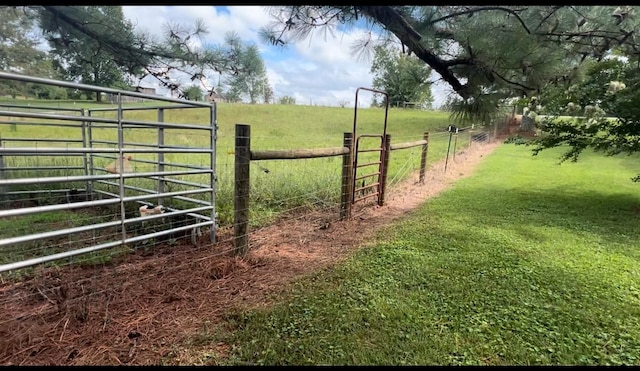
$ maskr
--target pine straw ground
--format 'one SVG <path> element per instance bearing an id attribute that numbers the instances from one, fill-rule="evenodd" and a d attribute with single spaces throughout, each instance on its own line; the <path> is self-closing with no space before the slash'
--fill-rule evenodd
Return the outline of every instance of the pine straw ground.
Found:
<path id="1" fill-rule="evenodd" d="M 220 231 L 216 244 L 195 248 L 189 245 L 157 250 L 151 257 L 133 253 L 117 263 L 92 267 L 67 267 L 56 270 L 42 270 L 18 284 L 0 283 L 0 365 L 124 365 L 192 364 L 198 355 L 207 352 L 224 356 L 227 346 L 223 344 L 179 346 L 202 330 L 204 322 L 213 324 L 232 309 L 267 306 L 287 284 L 299 277 L 338 263 L 373 237 L 376 231 L 398 219 L 460 178 L 470 174 L 485 154 L 492 152 L 501 142 L 496 141 L 487 144 L 475 144 L 449 161 L 446 173 L 443 162 L 434 164 L 427 172 L 424 185 L 417 184 L 417 174 L 402 184 L 389 189 L 384 206 L 368 205 L 355 207 L 353 217 L 345 221 L 336 221 L 339 212 L 319 214 L 308 213 L 250 233 L 251 250 L 243 260 L 224 253 L 232 248 L 231 231 Z"/>

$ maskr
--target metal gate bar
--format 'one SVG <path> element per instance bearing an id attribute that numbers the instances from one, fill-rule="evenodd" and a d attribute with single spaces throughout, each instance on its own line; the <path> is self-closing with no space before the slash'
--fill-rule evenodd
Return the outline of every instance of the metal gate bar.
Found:
<path id="1" fill-rule="evenodd" d="M 353 137 L 357 141 L 353 147 L 353 167 L 353 180 L 351 198 L 351 204 L 376 196 L 378 197 L 378 204 L 381 205 L 382 199 L 382 178 L 384 171 L 385 145 L 387 125 L 387 121 L 389 104 L 388 94 L 383 91 L 367 88 L 360 87 L 356 91 L 354 115 L 353 133 Z M 364 90 L 385 95 L 385 111 L 383 131 L 382 134 L 363 134 L 359 136 L 356 135 L 357 127 L 358 94 L 360 90 Z M 367 152 L 380 152 L 379 161 L 362 164 L 358 164 L 358 154 Z M 380 147 L 376 148 L 359 149 L 360 139 L 365 137 L 376 138 L 380 138 Z M 378 171 L 357 177 L 357 172 L 359 168 L 369 167 L 367 166 L 378 166 Z M 377 181 L 368 185 L 364 185 L 364 179 L 377 177 Z M 359 187 L 357 182 L 363 179 L 363 184 Z M 364 196 L 355 198 L 359 191 Z M 374 192 L 368 193 L 365 191 L 375 189 Z"/>
<path id="2" fill-rule="evenodd" d="M 66 201 L 59 197 L 43 205 L 29 206 L 0 210 L 0 218 L 14 217 L 103 206 L 119 206 L 118 220 L 59 229 L 52 225 L 48 230 L 26 231 L 17 236 L 0 239 L 0 246 L 20 250 L 18 244 L 65 236 L 73 243 L 60 249 L 42 251 L 37 254 L 19 255 L 12 261 L 0 263 L 0 273 L 141 241 L 174 233 L 191 231 L 192 243 L 197 246 L 197 232 L 209 226 L 210 242 L 215 242 L 217 214 L 215 210 L 216 185 L 215 164 L 217 132 L 216 104 L 188 101 L 160 96 L 9 73 L 0 71 L 0 80 L 11 80 L 113 94 L 118 108 L 77 109 L 62 109 L 57 107 L 27 106 L 0 104 L 0 125 L 23 126 L 63 127 L 79 131 L 80 139 L 74 134 L 72 139 L 50 138 L 0 138 L 0 196 L 33 193 L 20 187 L 36 183 L 40 185 L 39 193 L 56 193 L 67 196 Z M 27 177 L 3 176 L 6 172 L 20 171 L 27 166 L 21 164 L 4 166 L 5 157 L 38 156 L 84 157 L 82 167 L 73 163 L 63 169 L 76 170 L 84 175 L 32 174 Z M 158 165 L 154 169 L 115 174 L 103 174 L 104 169 L 95 166 L 94 157 L 120 159 L 120 167 L 123 168 L 123 152 L 130 154 L 157 154 L 158 161 L 139 159 L 134 161 Z M 165 205 L 170 213 L 126 218 L 124 202 L 152 205 L 149 201 L 162 200 L 162 198 L 188 202 L 192 205 L 177 208 Z M 164 122 L 163 112 L 175 108 L 206 108 L 210 114 L 205 125 Z M 209 138 L 209 143 L 196 147 L 164 144 L 165 129 L 196 130 Z M 169 218 L 180 215 L 187 225 L 175 227 L 172 223 L 169 228 L 151 233 L 144 232 L 127 235 L 127 229 L 133 230 L 137 224 L 149 220 Z M 162 156 L 167 153 L 201 154 L 208 158 L 208 167 L 166 162 Z M 80 238 L 73 238 L 76 234 L 118 226 L 123 235 L 111 235 L 89 241 L 90 247 Z M 168 102 L 174 105 L 146 107 L 123 107 L 121 96 Z M 136 136 L 124 135 L 124 129 L 157 129 L 158 142 L 141 143 Z M 122 113 L 138 110 L 158 110 L 157 119 L 128 120 Z M 125 184 L 125 179 L 152 178 L 158 185 L 156 190 L 135 184 Z M 85 190 L 78 187 L 67 189 L 44 189 L 46 184 L 68 184 L 85 181 Z M 93 129 L 108 129 L 110 136 L 117 130 L 117 141 L 94 137 Z M 83 191 L 98 195 L 100 199 L 89 198 L 70 201 L 69 193 Z M 167 181 L 193 188 L 169 192 L 161 186 Z M 63 167 L 56 164 L 44 164 L 40 166 L 36 163 L 30 170 L 55 170 Z M 32 142 L 36 142 L 33 147 L 5 146 L 6 142 Z M 112 111 L 115 118 L 95 117 L 93 111 Z M 115 188 L 112 193 L 102 189 L 92 189 L 95 183 Z M 41 147 L 42 143 L 55 143 L 67 143 L 67 146 Z M 179 168 L 168 172 L 164 165 Z M 193 174 L 197 180 L 181 178 Z M 199 175 L 207 179 L 199 182 Z M 9 187 L 17 189 L 7 192 Z"/>
<path id="3" fill-rule="evenodd" d="M 380 187 L 381 184 L 380 177 L 382 173 L 382 159 L 384 148 L 384 143 L 382 143 L 384 137 L 380 135 L 362 134 L 356 140 L 355 153 L 353 169 L 354 173 L 354 187 L 352 187 L 352 197 L 353 203 L 375 196 L 379 196 L 381 192 Z M 361 149 L 359 148 L 360 144 L 360 139 L 364 137 L 377 138 L 381 138 L 381 144 L 379 148 Z M 380 160 L 362 164 L 358 164 L 358 154 L 366 152 L 380 152 Z M 357 176 L 357 172 L 359 168 L 371 167 L 372 166 L 377 166 L 377 171 L 365 175 Z M 370 178 L 377 177 L 377 181 L 376 182 L 365 185 L 363 181 L 362 186 L 358 187 L 358 181 Z M 364 195 L 361 197 L 355 198 L 359 192 Z M 375 190 L 372 192 L 367 192 L 367 190 Z"/>

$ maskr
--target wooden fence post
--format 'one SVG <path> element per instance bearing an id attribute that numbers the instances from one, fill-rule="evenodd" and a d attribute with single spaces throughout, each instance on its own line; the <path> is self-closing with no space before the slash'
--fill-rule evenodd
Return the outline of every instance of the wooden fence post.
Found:
<path id="1" fill-rule="evenodd" d="M 248 237 L 249 212 L 250 171 L 250 125 L 236 124 L 235 129 L 235 164 L 234 168 L 235 172 L 234 195 L 234 246 L 236 255 L 245 255 L 248 251 L 249 240 Z"/>
<path id="2" fill-rule="evenodd" d="M 429 136 L 429 132 L 425 132 L 423 136 L 423 138 L 426 142 L 426 143 L 422 145 L 422 149 L 420 166 L 419 175 L 419 183 L 424 185 L 426 168 L 427 158 L 428 148 Z"/>
<path id="3" fill-rule="evenodd" d="M 343 146 L 349 149 L 348 153 L 343 155 L 342 172 L 341 202 L 340 216 L 340 220 L 347 220 L 351 215 L 352 196 L 353 178 L 353 167 L 352 169 L 353 161 L 353 133 L 349 132 L 344 132 Z"/>
<path id="4" fill-rule="evenodd" d="M 388 134 L 386 134 L 384 139 L 385 139 L 383 144 L 384 146 L 383 150 L 382 167 L 381 182 L 379 190 L 378 206 L 384 206 L 384 200 L 386 188 L 389 160 L 391 149 L 391 136 Z"/>

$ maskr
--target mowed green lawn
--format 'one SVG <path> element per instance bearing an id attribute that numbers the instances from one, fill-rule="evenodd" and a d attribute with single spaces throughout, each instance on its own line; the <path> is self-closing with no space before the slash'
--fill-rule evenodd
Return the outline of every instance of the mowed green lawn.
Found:
<path id="1" fill-rule="evenodd" d="M 609 158 L 587 153 L 578 163 L 556 164 L 561 150 L 549 150 L 533 158 L 528 148 L 505 143 L 483 162 L 473 177 L 465 178 L 406 217 L 403 221 L 380 232 L 377 241 L 359 251 L 344 264 L 299 280 L 272 308 L 229 314 L 226 325 L 203 331 L 184 345 L 223 342 L 231 345 L 231 356 L 224 358 L 208 353 L 193 361 L 202 364 L 333 365 L 599 365 L 640 364 L 640 185 L 629 180 L 640 171 L 639 156 Z"/>

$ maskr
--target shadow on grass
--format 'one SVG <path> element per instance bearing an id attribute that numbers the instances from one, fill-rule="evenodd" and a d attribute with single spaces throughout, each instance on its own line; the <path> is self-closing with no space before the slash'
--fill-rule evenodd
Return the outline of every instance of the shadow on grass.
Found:
<path id="1" fill-rule="evenodd" d="M 621 165 L 634 172 L 639 175 L 640 175 L 640 156 L 637 154 L 634 154 L 630 155 L 625 155 L 621 158 L 620 165 Z"/>
<path id="2" fill-rule="evenodd" d="M 532 227 L 547 227 L 560 228 L 576 234 L 595 234 L 610 246 L 616 246 L 620 253 L 640 259 L 640 249 L 629 249 L 625 245 L 638 244 L 637 229 L 640 222 L 640 192 L 636 195 L 627 193 L 609 194 L 562 187 L 542 189 L 533 189 L 529 190 L 500 188 L 473 188 L 470 193 L 474 198 L 468 202 L 469 208 L 465 215 L 473 225 L 487 225 L 500 229 L 513 230 L 526 239 L 542 243 L 548 238 L 539 234 Z"/>
<path id="3" fill-rule="evenodd" d="M 283 302 L 267 311 L 257 311 L 239 318 L 231 342 L 243 345 L 237 349 L 235 361 L 271 364 L 503 364 L 634 364 L 637 352 L 638 306 L 628 299 L 628 283 L 603 279 L 607 271 L 568 269 L 561 264 L 549 264 L 539 252 L 528 254 L 514 248 L 513 244 L 500 236 L 490 236 L 478 228 L 461 235 L 441 225 L 433 226 L 438 230 L 429 237 L 409 224 L 399 237 L 376 246 L 361 250 L 346 264 L 302 281 Z"/>

